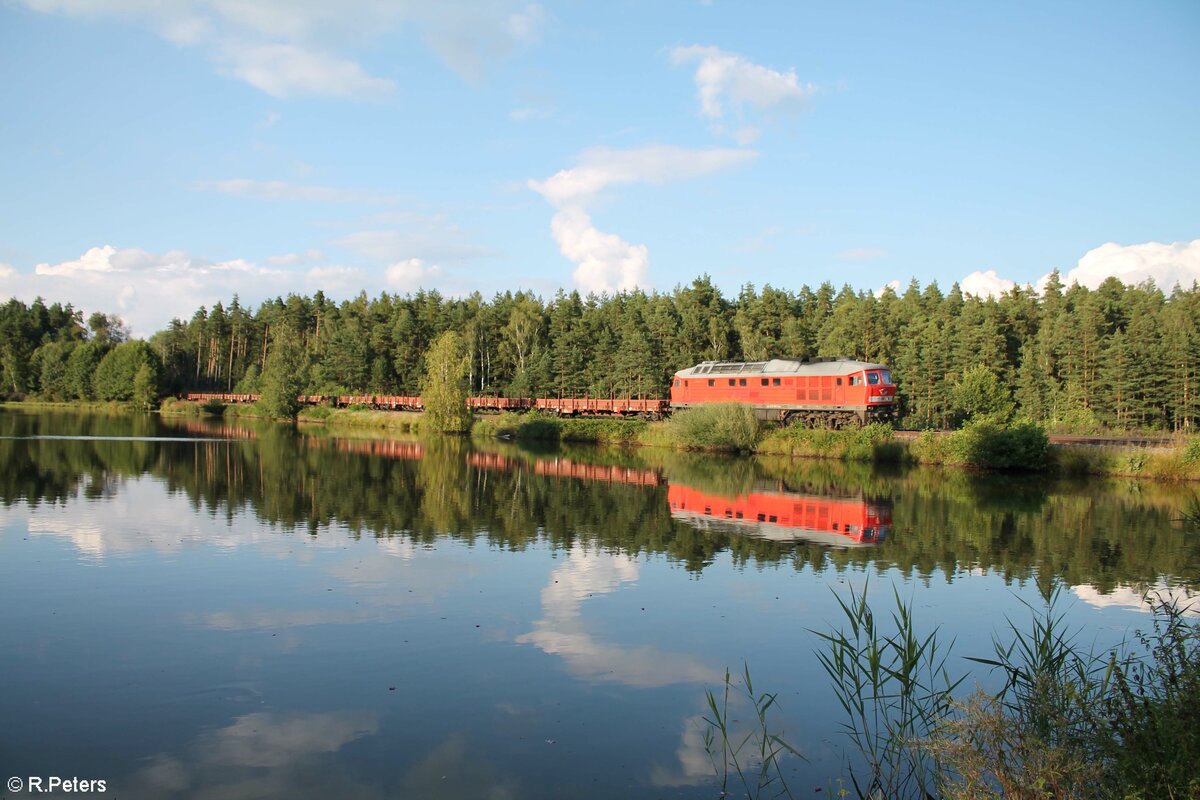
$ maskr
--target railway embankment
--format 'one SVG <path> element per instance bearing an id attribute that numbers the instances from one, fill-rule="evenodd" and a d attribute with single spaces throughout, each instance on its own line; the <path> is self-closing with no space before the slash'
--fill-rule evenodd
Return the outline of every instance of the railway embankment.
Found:
<path id="1" fill-rule="evenodd" d="M 570 418 L 539 412 L 476 415 L 472 437 L 536 441 L 559 441 L 721 452 L 740 452 L 791 457 L 892 463 L 937 464 L 975 469 L 999 469 L 1033 471 L 1066 475 L 1090 475 L 1172 481 L 1200 481 L 1200 436 L 1185 437 L 1094 435 L 1051 435 L 1033 423 L 971 422 L 958 431 L 900 431 L 882 423 L 842 430 L 759 426 L 735 408 L 703 415 L 692 412 L 664 421 L 612 418 Z M 300 411 L 299 423 L 409 433 L 421 432 L 421 413 L 313 406 Z M 212 406 L 186 401 L 167 401 L 160 411 L 165 414 L 196 416 L 217 414 L 229 417 L 267 418 L 254 404 Z M 52 404 L 65 409 L 117 414 L 125 410 L 119 404 Z M 51 404 L 20 404 L 42 408 Z"/>

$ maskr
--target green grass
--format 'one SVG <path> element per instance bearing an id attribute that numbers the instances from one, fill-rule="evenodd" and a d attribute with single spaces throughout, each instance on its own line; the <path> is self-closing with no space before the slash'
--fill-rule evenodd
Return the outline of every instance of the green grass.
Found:
<path id="1" fill-rule="evenodd" d="M 363 407 L 339 409 L 326 406 L 311 406 L 301 409 L 297 420 L 302 423 L 323 424 L 333 428 L 342 427 L 364 429 L 397 430 L 407 432 L 416 432 L 420 430 L 422 421 L 422 414 L 414 412 L 390 411 L 375 410 Z"/>
<path id="2" fill-rule="evenodd" d="M 650 424 L 644 420 L 613 418 L 572 418 L 532 411 L 524 414 L 508 412 L 497 415 L 478 415 L 472 428 L 472 436 L 540 441 L 555 441 L 586 442 L 622 445 L 640 443 L 640 438 Z"/>
<path id="3" fill-rule="evenodd" d="M 898 462 L 905 459 L 906 451 L 903 445 L 894 440 L 893 428 L 889 424 L 873 423 L 862 428 L 834 429 L 809 429 L 798 426 L 779 427 L 769 430 L 763 437 L 757 448 L 759 453 L 774 453 L 813 458 L 828 458 L 855 461 Z"/>
<path id="4" fill-rule="evenodd" d="M 1101 475 L 1147 479 L 1161 481 L 1200 481 L 1200 457 L 1196 457 L 1200 449 L 1195 436 L 1178 446 L 1169 449 L 1151 448 L 1106 448 L 1069 445 L 1054 447 L 1050 455 L 1050 468 L 1061 475 Z"/>

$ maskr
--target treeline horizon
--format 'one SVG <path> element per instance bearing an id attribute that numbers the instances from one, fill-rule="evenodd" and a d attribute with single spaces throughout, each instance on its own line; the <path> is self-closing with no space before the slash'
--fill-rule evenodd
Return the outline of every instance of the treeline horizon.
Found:
<path id="1" fill-rule="evenodd" d="M 435 291 L 357 297 L 338 303 L 318 292 L 311 296 L 288 294 L 249 308 L 238 301 L 198 308 L 188 321 L 176 319 L 145 342 L 131 340 L 117 317 L 96 312 L 87 319 L 69 305 L 9 301 L 0 308 L 0 378 L 5 394 L 59 399 L 144 401 L 149 393 L 177 394 L 187 390 L 258 392 L 274 348 L 281 341 L 300 352 L 300 377 L 306 394 L 420 394 L 427 350 L 440 333 L 455 329 L 467 347 L 469 393 L 518 396 L 667 397 L 673 372 L 706 360 L 733 361 L 842 356 L 889 365 L 899 387 L 900 423 L 910 428 L 945 427 L 957 420 L 953 392 L 969 369 L 984 367 L 995 375 L 1019 416 L 1068 428 L 1191 430 L 1200 418 L 1200 285 L 1165 293 L 1148 282 L 1132 286 L 1110 277 L 1094 290 L 1075 284 L 1066 288 L 1055 271 L 1040 296 L 1030 287 L 1017 287 L 998 297 L 981 298 L 913 280 L 904 291 L 858 292 L 826 282 L 814 290 L 804 284 L 798 291 L 746 284 L 735 298 L 725 297 L 706 274 L 668 293 L 635 291 L 599 296 L 560 291 L 548 301 L 528 291 L 449 298 Z"/>

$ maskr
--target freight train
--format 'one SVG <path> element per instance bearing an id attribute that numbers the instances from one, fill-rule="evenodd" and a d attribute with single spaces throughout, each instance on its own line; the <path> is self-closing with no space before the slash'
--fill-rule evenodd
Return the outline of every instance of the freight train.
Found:
<path id="1" fill-rule="evenodd" d="M 662 418 L 673 412 L 713 403 L 742 403 L 751 407 L 758 419 L 816 427 L 849 427 L 893 418 L 897 392 L 887 365 L 840 358 L 810 360 L 776 359 L 760 362 L 728 362 L 706 361 L 674 374 L 669 399 L 529 397 L 470 396 L 466 402 L 473 411 L 486 412 L 541 410 L 563 416 L 604 416 Z M 424 406 L 420 395 L 305 395 L 298 398 L 305 405 L 362 406 L 378 409 L 420 411 Z M 198 402 L 247 403 L 259 400 L 256 394 L 190 392 L 184 398 Z"/>

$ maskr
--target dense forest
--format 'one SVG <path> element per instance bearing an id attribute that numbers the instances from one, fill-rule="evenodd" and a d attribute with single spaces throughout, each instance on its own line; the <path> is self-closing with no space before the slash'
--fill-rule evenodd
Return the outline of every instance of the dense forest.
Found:
<path id="1" fill-rule="evenodd" d="M 0 308 L 0 385 L 6 394 L 142 402 L 149 395 L 190 389 L 257 392 L 275 351 L 289 350 L 307 393 L 419 393 L 427 348 L 442 331 L 457 330 L 468 344 L 470 390 L 476 394 L 664 397 L 673 371 L 703 360 L 760 360 L 773 357 L 845 356 L 889 364 L 900 388 L 901 424 L 918 428 L 948 426 L 954 419 L 953 391 L 968 370 L 981 366 L 995 374 L 1022 416 L 1066 428 L 1191 429 L 1200 419 L 1200 287 L 1177 288 L 1168 295 L 1148 283 L 1130 287 L 1111 277 L 1096 289 L 1063 285 L 1055 272 L 1041 295 L 1020 286 L 999 297 L 983 299 L 912 282 L 901 294 L 888 289 L 877 295 L 826 284 L 794 291 L 746 285 L 735 299 L 723 296 L 707 276 L 667 293 L 634 292 L 596 296 L 559 292 L 548 302 L 529 292 L 448 298 L 435 291 L 333 302 L 322 294 L 277 298 L 252 309 L 233 301 L 197 310 L 190 320 L 174 320 L 147 342 L 129 341 L 119 319 L 95 312 L 87 319 L 69 306 L 11 301 Z"/>

